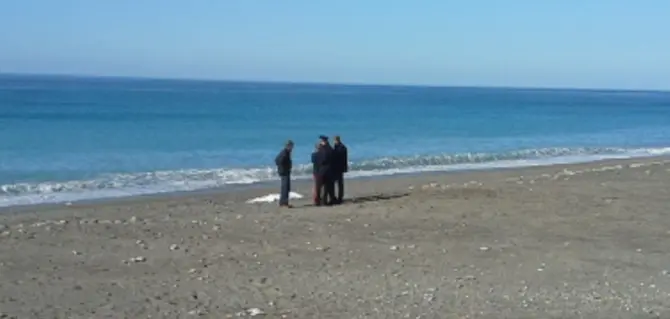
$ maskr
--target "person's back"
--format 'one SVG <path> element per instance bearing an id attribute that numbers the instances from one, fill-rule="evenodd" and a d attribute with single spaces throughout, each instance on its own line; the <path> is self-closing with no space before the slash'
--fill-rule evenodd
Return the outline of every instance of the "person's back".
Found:
<path id="1" fill-rule="evenodd" d="M 286 142 L 285 147 L 284 147 L 275 158 L 275 163 L 277 167 L 277 172 L 280 177 L 281 184 L 280 189 L 280 194 L 279 205 L 285 207 L 291 207 L 289 204 L 289 197 L 291 185 L 290 184 L 290 178 L 292 167 L 292 161 L 291 154 L 293 149 L 294 143 L 290 140 Z"/>
<path id="2" fill-rule="evenodd" d="M 336 185 L 337 183 L 337 192 L 336 203 L 343 203 L 344 191 L 344 173 L 348 172 L 348 151 L 346 146 L 342 142 L 340 136 L 334 136 L 333 157 L 333 180 Z"/>
<path id="3" fill-rule="evenodd" d="M 330 144 L 323 144 L 320 148 L 318 154 L 318 174 L 323 177 L 328 177 L 332 174 L 333 154 L 333 150 Z"/>
<path id="4" fill-rule="evenodd" d="M 316 143 L 314 150 L 311 155 L 312 170 L 314 186 L 313 187 L 313 203 L 317 206 L 321 204 L 321 196 L 322 180 L 319 175 L 320 165 L 320 153 L 319 153 L 321 145 Z"/>
<path id="5" fill-rule="evenodd" d="M 333 165 L 335 173 L 343 173 L 348 172 L 348 152 L 347 147 L 343 144 L 338 136 L 335 136 L 335 142 L 333 148 L 333 154 L 334 161 Z"/>
<path id="6" fill-rule="evenodd" d="M 333 178 L 332 166 L 333 162 L 333 150 L 331 146 L 328 142 L 328 138 L 324 135 L 320 136 L 321 144 L 318 155 L 318 177 L 320 184 L 324 186 L 325 195 L 320 200 L 322 204 L 331 205 L 335 202 Z"/>
<path id="7" fill-rule="evenodd" d="M 314 175 L 319 174 L 320 166 L 320 152 L 319 154 L 320 149 L 320 145 L 317 144 L 314 150 L 311 155 L 311 161 L 313 169 L 313 171 L 312 169 Z"/>
<path id="8" fill-rule="evenodd" d="M 277 172 L 279 176 L 289 176 L 291 172 L 292 168 L 292 161 L 291 157 L 290 150 L 284 147 L 280 152 L 275 159 L 275 163 L 277 167 Z"/>

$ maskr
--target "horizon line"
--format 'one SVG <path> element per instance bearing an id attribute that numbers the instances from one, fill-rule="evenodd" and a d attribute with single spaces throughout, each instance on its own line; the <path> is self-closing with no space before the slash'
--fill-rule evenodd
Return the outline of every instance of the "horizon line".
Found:
<path id="1" fill-rule="evenodd" d="M 182 81 L 205 82 L 236 83 L 275 84 L 339 86 L 374 87 L 398 87 L 421 88 L 450 88 L 473 89 L 506 89 L 529 90 L 581 91 L 622 92 L 670 93 L 670 89 L 644 89 L 600 87 L 542 86 L 515 86 L 493 85 L 465 85 L 431 84 L 372 83 L 360 82 L 344 82 L 332 81 L 334 82 L 302 80 L 297 81 L 287 80 L 261 80 L 239 79 L 211 78 L 181 77 L 160 77 L 136 75 L 111 75 L 89 74 L 63 73 L 12 72 L 0 72 L 0 78 L 5 77 L 27 77 L 34 76 L 39 77 L 91 79 L 118 79 L 142 81 L 171 81 L 175 82 Z"/>

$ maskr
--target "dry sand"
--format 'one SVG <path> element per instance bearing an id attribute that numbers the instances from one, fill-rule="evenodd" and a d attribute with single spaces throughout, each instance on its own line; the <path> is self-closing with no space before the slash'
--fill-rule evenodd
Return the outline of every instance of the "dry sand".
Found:
<path id="1" fill-rule="evenodd" d="M 352 201 L 337 207 L 310 207 L 306 200 L 293 202 L 298 207 L 282 211 L 273 204 L 251 205 L 243 201 L 269 191 L 252 190 L 226 194 L 189 194 L 169 197 L 120 200 L 104 203 L 43 206 L 7 210 L 0 218 L 0 318 L 227 318 L 246 317 L 269 318 L 670 318 L 670 162 L 666 157 L 575 165 L 401 177 L 366 181 L 351 181 L 348 186 Z M 310 186 L 302 182 L 296 191 L 308 195 Z"/>

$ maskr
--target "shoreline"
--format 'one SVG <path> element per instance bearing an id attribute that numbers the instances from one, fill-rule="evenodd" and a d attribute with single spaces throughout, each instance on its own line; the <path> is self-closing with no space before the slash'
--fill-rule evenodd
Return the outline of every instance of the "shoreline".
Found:
<path id="1" fill-rule="evenodd" d="M 168 199 L 184 199 L 192 197 L 204 198 L 212 196 L 231 194 L 253 194 L 248 199 L 279 192 L 278 187 L 274 185 L 279 181 L 264 181 L 250 184 L 235 184 L 219 187 L 181 191 L 170 191 L 157 193 L 139 194 L 133 194 L 125 196 L 106 197 L 78 200 L 4 206 L 0 206 L 0 216 L 7 214 L 14 214 L 35 209 L 40 210 L 56 209 L 60 207 L 69 206 L 113 205 L 119 203 L 132 203 L 138 201 L 160 201 Z M 561 163 L 551 163 L 545 164 L 541 162 L 533 163 L 523 166 L 516 166 L 488 167 L 484 165 L 480 167 L 446 170 L 433 170 L 410 172 L 403 172 L 383 175 L 357 176 L 348 178 L 345 174 L 346 183 L 369 182 L 382 182 L 389 179 L 402 179 L 423 178 L 429 176 L 439 176 L 478 173 L 503 172 L 538 168 L 565 167 L 605 163 L 664 160 L 670 157 L 670 155 L 652 155 L 621 158 L 611 158 Z M 293 192 L 297 189 L 308 189 L 313 184 L 309 178 L 297 178 L 293 181 Z M 307 198 L 312 193 L 298 192 Z M 475 166 L 490 163 L 474 163 Z M 238 198 L 240 196 L 230 196 Z"/>
<path id="2" fill-rule="evenodd" d="M 346 204 L 330 207 L 312 207 L 307 199 L 294 201 L 295 209 L 280 209 L 274 204 L 245 204 L 246 199 L 267 194 L 268 188 L 229 193 L 198 194 L 23 208 L 0 216 L 0 317 L 11 318 L 95 317 L 232 318 L 263 312 L 266 318 L 475 318 L 663 318 L 670 314 L 670 248 L 665 244 L 670 238 L 670 186 L 670 157 L 656 157 L 549 166 L 477 171 L 463 171 L 348 182 Z M 296 183 L 295 191 L 308 195 L 310 183 Z"/>

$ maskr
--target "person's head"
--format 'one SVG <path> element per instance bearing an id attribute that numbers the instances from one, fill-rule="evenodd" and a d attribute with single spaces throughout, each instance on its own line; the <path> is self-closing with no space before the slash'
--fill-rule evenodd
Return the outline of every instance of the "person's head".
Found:
<path id="1" fill-rule="evenodd" d="M 335 135 L 333 139 L 334 139 L 334 143 L 337 144 L 341 144 L 341 139 L 339 135 Z"/>
<path id="2" fill-rule="evenodd" d="M 292 140 L 288 140 L 285 144 L 285 149 L 288 151 L 292 151 L 294 146 L 294 142 Z"/>
<path id="3" fill-rule="evenodd" d="M 328 144 L 328 137 L 324 135 L 321 135 L 320 137 L 319 135 L 320 145 L 324 145 Z"/>

